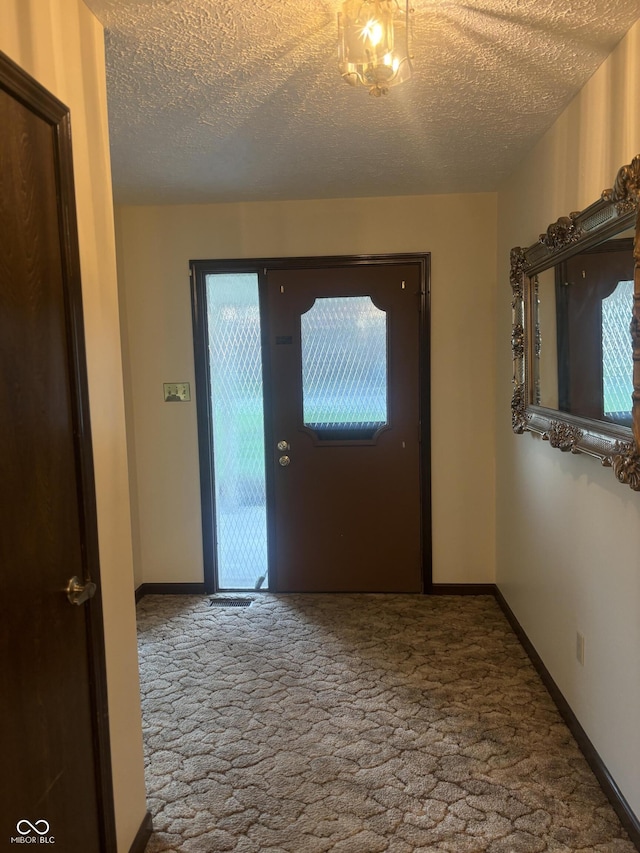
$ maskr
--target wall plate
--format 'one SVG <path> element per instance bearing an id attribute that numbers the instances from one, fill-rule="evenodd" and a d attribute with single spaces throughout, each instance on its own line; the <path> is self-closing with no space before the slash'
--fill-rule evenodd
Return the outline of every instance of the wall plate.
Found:
<path id="1" fill-rule="evenodd" d="M 165 402 L 187 402 L 191 400 L 190 393 L 190 383 L 186 382 L 182 383 L 164 383 L 163 385 Z"/>

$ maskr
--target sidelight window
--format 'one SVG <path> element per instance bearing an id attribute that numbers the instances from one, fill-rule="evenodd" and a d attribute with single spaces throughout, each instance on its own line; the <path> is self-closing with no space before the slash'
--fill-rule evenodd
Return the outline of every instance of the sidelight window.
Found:
<path id="1" fill-rule="evenodd" d="M 211 274 L 206 276 L 206 295 L 209 338 L 208 347 L 214 456 L 215 508 L 217 540 L 217 577 L 219 589 L 251 589 L 268 586 L 267 570 L 266 498 L 261 340 L 257 274 Z"/>

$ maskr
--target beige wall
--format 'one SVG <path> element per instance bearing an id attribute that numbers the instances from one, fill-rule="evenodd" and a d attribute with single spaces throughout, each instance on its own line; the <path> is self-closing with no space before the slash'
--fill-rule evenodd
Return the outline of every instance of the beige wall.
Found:
<path id="1" fill-rule="evenodd" d="M 612 185 L 618 168 L 640 152 L 640 26 L 638 22 L 499 193 L 497 357 L 497 580 L 505 596 L 636 814 L 640 815 L 640 681 L 638 663 L 640 644 L 640 495 L 623 486 L 595 460 L 559 453 L 532 436 L 514 436 L 510 429 L 510 297 L 508 259 L 511 246 L 532 244 L 549 223 L 596 200 L 603 189 Z M 576 664 L 575 648 L 577 630 L 586 637 L 585 667 Z"/>
<path id="2" fill-rule="evenodd" d="M 145 802 L 135 626 L 131 542 L 113 224 L 106 108 L 106 94 L 102 28 L 80 0 L 2 0 L 0 7 L 0 48 L 69 107 L 71 114 L 90 398 L 104 611 L 111 741 L 118 844 L 118 850 L 127 852 L 146 812 Z"/>
<path id="3" fill-rule="evenodd" d="M 199 582 L 203 577 L 196 416 L 196 404 L 176 406 L 163 404 L 162 381 L 194 381 L 188 262 L 192 259 L 419 252 L 432 252 L 432 365 L 433 553 L 435 582 L 492 582 L 494 578 L 494 324 L 496 196 L 492 194 L 423 197 L 158 207 L 122 207 L 116 214 L 121 297 L 129 358 L 126 371 L 130 461 L 135 470 L 131 493 L 139 527 L 134 532 L 138 582 Z"/>

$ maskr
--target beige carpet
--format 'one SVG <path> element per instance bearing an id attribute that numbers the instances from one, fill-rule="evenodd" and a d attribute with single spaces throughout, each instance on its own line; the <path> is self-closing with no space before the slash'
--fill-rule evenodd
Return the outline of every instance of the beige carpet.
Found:
<path id="1" fill-rule="evenodd" d="M 413 853 L 435 851 L 454 853 L 533 853 L 539 851 L 593 851 L 631 853 L 634 849 L 493 598 L 350 595 L 264 596 L 247 609 L 212 609 L 205 597 L 149 596 L 138 605 L 148 795 L 155 831 L 146 850 L 254 853 Z"/>

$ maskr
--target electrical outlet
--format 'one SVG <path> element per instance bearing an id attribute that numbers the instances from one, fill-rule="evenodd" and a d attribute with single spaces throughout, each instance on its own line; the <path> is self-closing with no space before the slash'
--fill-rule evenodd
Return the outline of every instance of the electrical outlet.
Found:
<path id="1" fill-rule="evenodd" d="M 585 639 L 583 634 L 578 631 L 576 635 L 576 659 L 580 665 L 584 666 L 585 652 Z"/>

